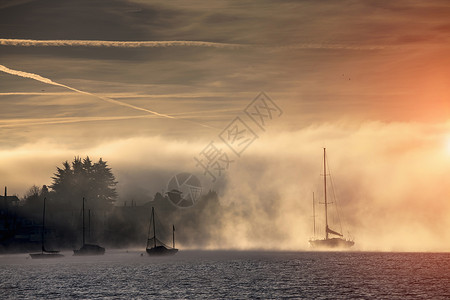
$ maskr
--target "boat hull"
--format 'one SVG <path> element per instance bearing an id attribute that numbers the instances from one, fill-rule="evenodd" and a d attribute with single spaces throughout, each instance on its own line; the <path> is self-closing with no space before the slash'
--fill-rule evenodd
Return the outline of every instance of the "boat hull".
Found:
<path id="1" fill-rule="evenodd" d="M 74 252 L 73 256 L 81 256 L 100 255 L 104 255 L 105 251 L 105 248 L 102 247 L 97 245 L 89 244 L 85 244 L 78 250 L 73 250 Z"/>
<path id="2" fill-rule="evenodd" d="M 65 255 L 58 253 L 47 253 L 43 252 L 45 253 L 33 253 L 29 254 L 32 259 L 43 259 L 60 258 L 64 256 Z"/>
<path id="3" fill-rule="evenodd" d="M 158 247 L 151 248 L 147 248 L 146 251 L 149 256 L 167 256 L 176 254 L 178 251 L 178 249 L 172 248 L 170 248 L 170 249 L 163 246 L 156 246 Z"/>
<path id="4" fill-rule="evenodd" d="M 309 242 L 312 248 L 319 249 L 347 249 L 353 246 L 354 242 L 350 240 L 346 240 L 341 238 L 331 238 L 329 239 L 325 239 L 319 240 L 321 239 L 315 240 L 310 240 Z"/>

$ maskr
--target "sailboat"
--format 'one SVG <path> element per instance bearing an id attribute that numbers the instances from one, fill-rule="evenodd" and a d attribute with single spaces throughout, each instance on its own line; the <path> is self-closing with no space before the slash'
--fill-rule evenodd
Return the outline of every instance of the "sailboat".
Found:
<path id="1" fill-rule="evenodd" d="M 146 251 L 148 255 L 153 256 L 174 255 L 179 251 L 175 247 L 175 229 L 174 224 L 172 230 L 173 243 L 172 247 L 170 247 L 161 242 L 156 236 L 155 218 L 154 207 L 152 207 L 152 211 L 151 220 L 149 227 L 149 231 L 148 236 Z M 153 232 L 150 231 L 153 226 Z M 151 232 L 153 235 L 150 237 Z"/>
<path id="2" fill-rule="evenodd" d="M 103 255 L 105 252 L 105 248 L 102 247 L 98 245 L 92 244 L 86 244 L 85 241 L 85 220 L 84 207 L 85 199 L 83 196 L 82 213 L 82 218 L 83 244 L 81 248 L 77 250 L 73 250 L 74 254 L 72 255 L 76 256 L 80 256 L 99 255 Z"/>
<path id="3" fill-rule="evenodd" d="M 30 255 L 32 259 L 53 258 L 57 258 L 65 256 L 61 254 L 60 255 L 59 251 L 51 250 L 47 250 L 44 243 L 45 239 L 45 216 L 46 198 L 44 198 L 43 207 L 43 217 L 41 235 L 41 252 L 39 253 L 31 253 Z"/>
<path id="4" fill-rule="evenodd" d="M 333 248 L 349 248 L 354 245 L 354 241 L 344 238 L 343 234 L 337 231 L 331 229 L 328 224 L 328 210 L 327 189 L 327 185 L 326 158 L 326 149 L 325 147 L 323 152 L 324 168 L 324 196 L 325 218 L 325 239 L 316 239 L 315 237 L 309 241 L 311 247 L 316 248 L 328 249 Z M 315 216 L 314 195 L 313 198 L 313 206 L 314 228 L 314 236 L 315 234 Z"/>

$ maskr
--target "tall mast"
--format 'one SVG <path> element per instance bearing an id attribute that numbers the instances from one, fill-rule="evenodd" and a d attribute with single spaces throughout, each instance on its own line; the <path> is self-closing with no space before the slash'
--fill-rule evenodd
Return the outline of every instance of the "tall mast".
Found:
<path id="1" fill-rule="evenodd" d="M 42 225 L 43 223 L 42 227 L 41 238 L 42 244 L 41 242 L 42 254 L 45 250 L 44 245 L 44 240 L 45 224 L 45 206 L 46 198 L 44 197 L 43 214 L 43 218 Z"/>
<path id="2" fill-rule="evenodd" d="M 314 191 L 313 193 L 313 225 L 314 239 L 316 235 L 315 217 L 315 206 Z"/>
<path id="3" fill-rule="evenodd" d="M 326 182 L 326 175 L 327 177 L 326 168 L 326 148 L 324 148 L 324 156 L 323 154 L 324 162 L 324 191 L 325 209 L 325 216 L 326 226 L 325 230 L 326 234 L 326 239 L 328 239 L 328 226 L 327 209 L 327 204 L 328 206 L 327 199 Z"/>
<path id="4" fill-rule="evenodd" d="M 175 248 L 175 228 L 173 224 L 173 248 Z"/>
<path id="5" fill-rule="evenodd" d="M 7 194 L 7 186 L 5 186 L 4 195 L 4 200 L 3 204 L 5 208 L 6 212 L 6 216 L 4 218 L 4 227 L 7 229 L 9 229 L 9 223 L 8 225 L 9 217 L 8 205 Z"/>
<path id="6" fill-rule="evenodd" d="M 8 216 L 8 207 L 7 192 L 7 186 L 5 186 L 4 197 L 4 205 L 6 209 L 6 213 Z M 5 225 L 7 225 L 7 218 L 5 218 L 6 222 L 5 220 Z"/>
<path id="7" fill-rule="evenodd" d="M 152 224 L 152 220 L 150 219 L 148 230 L 147 241 L 147 249 L 149 245 L 149 243 L 151 230 Z"/>
<path id="8" fill-rule="evenodd" d="M 153 231 L 154 237 L 153 235 L 154 242 L 154 246 L 156 249 L 156 237 L 155 222 L 154 207 L 152 207 L 152 215 L 153 227 Z"/>
<path id="9" fill-rule="evenodd" d="M 91 240 L 91 211 L 89 208 L 88 213 L 88 240 Z"/>
<path id="10" fill-rule="evenodd" d="M 85 204 L 84 206 L 85 199 L 83 196 L 82 209 L 82 222 L 83 238 L 83 247 L 85 244 L 85 219 L 84 210 Z"/>

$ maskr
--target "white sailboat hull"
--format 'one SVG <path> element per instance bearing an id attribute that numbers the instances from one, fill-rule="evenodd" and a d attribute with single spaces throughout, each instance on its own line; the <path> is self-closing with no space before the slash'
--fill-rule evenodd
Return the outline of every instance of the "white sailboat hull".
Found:
<path id="1" fill-rule="evenodd" d="M 353 241 L 340 238 L 329 238 L 327 239 L 322 239 L 310 240 L 309 242 L 312 248 L 319 249 L 347 249 L 353 246 L 354 242 Z"/>

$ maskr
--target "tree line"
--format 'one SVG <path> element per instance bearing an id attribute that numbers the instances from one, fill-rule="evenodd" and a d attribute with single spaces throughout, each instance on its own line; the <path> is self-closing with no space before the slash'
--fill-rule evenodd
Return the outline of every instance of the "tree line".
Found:
<path id="1" fill-rule="evenodd" d="M 147 204 L 140 206 L 113 206 L 118 197 L 116 189 L 117 181 L 106 161 L 100 159 L 94 163 L 88 156 L 84 158 L 76 157 L 72 162 L 66 161 L 56 168 L 51 184 L 40 187 L 32 186 L 23 197 L 14 217 L 16 234 L 22 236 L 39 229 L 42 219 L 43 199 L 46 198 L 46 229 L 48 237 L 45 244 L 53 244 L 60 248 L 76 248 L 80 243 L 82 228 L 81 216 L 82 198 L 86 199 L 85 206 L 86 222 L 84 226 L 88 226 L 88 240 L 101 243 L 108 247 L 145 246 L 151 209 L 153 205 L 163 224 L 170 229 L 173 223 L 177 228 L 177 241 L 187 246 L 200 246 L 207 243 L 212 237 L 211 232 L 217 231 L 221 223 L 222 209 L 217 194 L 211 191 L 201 197 L 193 208 L 185 209 L 180 209 L 174 206 L 165 195 L 158 193 Z M 9 241 L 0 241 L 0 253 L 8 245 Z M 33 247 L 38 247 L 40 243 L 34 241 Z M 167 238 L 171 240 L 171 233 Z"/>
<path id="2" fill-rule="evenodd" d="M 24 197 L 24 205 L 34 209 L 38 206 L 40 201 L 45 197 L 56 206 L 62 206 L 66 210 L 74 209 L 79 207 L 83 197 L 88 199 L 90 209 L 103 210 L 109 210 L 117 199 L 116 185 L 117 181 L 106 161 L 101 158 L 97 162 L 93 162 L 88 156 L 85 158 L 75 157 L 71 164 L 67 161 L 62 163 L 62 167 L 58 167 L 52 178 L 52 183 L 47 187 L 45 184 L 42 188 L 35 186 L 31 187 Z"/>

